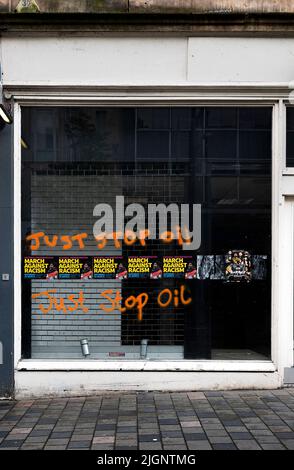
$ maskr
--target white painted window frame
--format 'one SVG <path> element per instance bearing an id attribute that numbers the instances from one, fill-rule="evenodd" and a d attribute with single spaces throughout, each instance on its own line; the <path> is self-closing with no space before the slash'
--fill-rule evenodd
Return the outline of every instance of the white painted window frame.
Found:
<path id="1" fill-rule="evenodd" d="M 278 372 L 282 377 L 284 368 L 293 365 L 293 253 L 293 231 L 289 235 L 286 245 L 282 241 L 285 232 L 293 227 L 287 218 L 291 211 L 282 194 L 282 178 L 285 168 L 285 103 L 287 92 L 283 97 L 277 87 L 270 90 L 266 87 L 247 86 L 246 90 L 228 85 L 220 89 L 205 87 L 160 87 L 154 90 L 146 87 L 131 87 L 127 89 L 115 88 L 98 88 L 89 92 L 83 87 L 71 92 L 66 89 L 42 89 L 35 87 L 10 91 L 15 101 L 14 108 L 14 359 L 15 369 L 19 371 L 63 370 L 82 371 L 90 370 L 97 371 L 125 370 L 132 371 L 205 371 Z M 21 128 L 21 106 L 64 106 L 151 106 L 155 105 L 206 106 L 273 106 L 272 147 L 272 311 L 271 360 L 266 361 L 192 360 L 121 361 L 103 360 L 47 360 L 21 359 L 21 181 L 21 148 L 20 144 Z M 287 264 L 285 254 L 290 249 L 292 262 Z M 288 277 L 284 283 L 281 274 L 286 270 Z"/>

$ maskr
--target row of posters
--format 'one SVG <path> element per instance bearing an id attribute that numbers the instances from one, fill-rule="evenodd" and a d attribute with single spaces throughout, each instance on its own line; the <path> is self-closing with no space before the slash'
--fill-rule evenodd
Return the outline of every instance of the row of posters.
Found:
<path id="1" fill-rule="evenodd" d="M 245 250 L 233 250 L 224 255 L 191 255 L 161 256 L 130 256 L 126 258 L 122 256 L 34 256 L 24 257 L 23 270 L 24 279 L 45 279 L 49 280 L 66 279 L 78 279 L 82 280 L 99 279 L 118 279 L 118 280 L 139 278 L 148 279 L 176 278 L 181 279 L 203 279 L 224 280 L 231 282 L 249 281 L 253 279 L 266 279 L 266 255 L 251 255 Z"/>

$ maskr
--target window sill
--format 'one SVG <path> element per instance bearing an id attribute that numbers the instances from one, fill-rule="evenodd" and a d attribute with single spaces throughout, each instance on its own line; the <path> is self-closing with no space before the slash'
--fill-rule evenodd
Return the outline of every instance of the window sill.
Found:
<path id="1" fill-rule="evenodd" d="M 233 360 L 228 361 L 224 360 L 164 360 L 104 360 L 82 360 L 63 360 L 25 359 L 18 362 L 16 369 L 19 371 L 179 371 L 199 372 L 204 371 L 227 372 L 275 372 L 276 368 L 272 361 L 263 361 L 245 360 L 241 361 Z"/>

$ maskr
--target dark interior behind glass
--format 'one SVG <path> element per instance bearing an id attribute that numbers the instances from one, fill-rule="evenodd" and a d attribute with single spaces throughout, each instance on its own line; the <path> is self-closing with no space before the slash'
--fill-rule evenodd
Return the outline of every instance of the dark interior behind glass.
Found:
<path id="1" fill-rule="evenodd" d="M 23 356 L 38 358 L 81 358 L 80 340 L 87 337 L 91 352 L 90 359 L 108 358 L 139 359 L 141 339 L 148 339 L 148 356 L 152 359 L 270 359 L 271 301 L 271 144 L 272 110 L 268 107 L 99 107 L 33 107 L 22 107 L 22 137 L 27 145 L 22 151 L 22 237 L 23 257 L 31 255 L 48 255 L 61 256 L 65 254 L 60 245 L 50 249 L 43 245 L 38 252 L 30 252 L 26 238 L 30 233 L 41 231 L 50 236 L 85 232 L 92 234 L 94 206 L 102 201 L 114 206 L 115 196 L 124 195 L 126 204 L 139 203 L 146 207 L 151 203 L 201 204 L 202 222 L 201 247 L 196 251 L 183 251 L 176 241 L 170 244 L 158 240 L 147 240 L 145 248 L 137 244 L 131 246 L 123 245 L 119 253 L 124 257 L 132 256 L 219 255 L 224 257 L 230 250 L 244 250 L 263 260 L 263 275 L 248 282 L 227 282 L 209 275 L 201 279 L 157 279 L 93 280 L 87 284 L 82 281 L 56 281 L 22 280 Z M 47 316 L 38 311 L 38 302 L 32 300 L 32 294 L 43 290 L 56 288 L 59 296 L 84 290 L 89 312 L 72 314 L 52 310 Z M 150 298 L 140 322 L 136 310 L 106 314 L 99 310 L 101 289 L 119 289 L 123 298 L 146 291 Z M 159 292 L 167 287 L 173 292 L 184 284 L 193 301 L 187 306 L 160 308 L 156 300 Z M 81 254 L 74 248 L 65 255 L 85 254 L 91 256 L 100 255 L 95 244 L 91 242 Z M 106 250 L 107 256 L 115 253 L 114 247 L 109 245 Z"/>

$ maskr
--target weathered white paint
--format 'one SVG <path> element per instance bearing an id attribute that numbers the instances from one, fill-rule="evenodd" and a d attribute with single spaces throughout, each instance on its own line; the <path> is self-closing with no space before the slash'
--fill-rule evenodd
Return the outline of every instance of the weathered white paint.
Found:
<path id="1" fill-rule="evenodd" d="M 130 85 L 134 83 L 174 83 L 186 81 L 187 51 L 187 38 L 181 38 L 117 38 L 113 37 L 85 38 L 68 38 L 64 37 L 52 38 L 22 38 L 17 38 L 3 38 L 3 67 L 4 73 L 3 80 L 5 84 L 12 83 L 51 84 L 94 84 L 101 83 L 105 84 L 116 83 Z"/>
<path id="2" fill-rule="evenodd" d="M 290 197 L 288 196 L 293 196 L 294 186 L 294 179 L 292 174 L 291 176 L 287 173 L 285 173 L 282 179 L 281 186 L 281 192 L 282 196 L 285 196 Z M 293 167 L 291 170 L 293 171 Z"/>
<path id="3" fill-rule="evenodd" d="M 240 371 L 251 372 L 275 372 L 275 365 L 270 361 L 262 361 L 246 360 L 242 361 L 232 360 L 168 360 L 110 360 L 40 360 L 33 360 L 20 360 L 17 365 L 17 370 L 36 371 L 80 370 L 97 371 L 107 371 L 111 370 L 116 371 L 211 371 L 220 372 L 225 371 L 236 372 Z"/>
<path id="4" fill-rule="evenodd" d="M 294 258 L 294 199 L 293 195 L 294 189 L 294 179 L 292 175 L 292 192 L 291 196 L 281 196 L 279 220 L 279 225 L 280 237 L 278 262 L 279 268 L 279 305 L 278 309 L 279 313 L 277 329 L 277 350 L 276 365 L 280 369 L 293 366 L 293 286 L 294 278 L 293 274 Z"/>
<path id="5" fill-rule="evenodd" d="M 208 37 L 206 38 L 189 38 L 188 49 L 188 75 L 187 80 L 197 82 L 207 82 L 211 81 L 218 82 L 283 82 L 293 80 L 294 74 L 294 39 L 290 38 L 212 38 Z"/>
<path id="6" fill-rule="evenodd" d="M 108 372 L 103 361 L 90 366 L 88 361 L 66 361 L 61 365 L 57 365 L 57 361 L 20 361 L 20 340 L 21 316 L 18 295 L 21 284 L 21 276 L 19 268 L 15 280 L 15 299 L 17 308 L 15 312 L 16 334 L 16 365 L 18 369 L 25 368 L 25 371 L 16 371 L 17 392 L 19 396 L 30 392 L 28 386 L 36 396 L 46 393 L 47 386 L 52 387 L 50 393 L 57 394 L 70 393 L 79 394 L 83 376 L 87 378 L 86 388 L 82 389 L 84 393 L 92 393 L 96 390 L 109 389 L 136 389 L 131 379 L 135 373 L 146 375 L 149 367 L 148 380 L 154 377 L 150 385 L 151 389 L 203 389 L 213 388 L 217 387 L 227 389 L 247 387 L 268 388 L 280 386 L 284 368 L 287 364 L 285 360 L 292 345 L 289 338 L 285 334 L 285 321 L 279 313 L 285 292 L 280 289 L 280 279 L 284 269 L 279 269 L 278 260 L 282 249 L 278 241 L 282 238 L 278 222 L 280 213 L 279 202 L 281 197 L 280 188 L 283 163 L 283 157 L 281 151 L 283 139 L 283 126 L 280 122 L 280 115 L 285 107 L 281 101 L 277 101 L 274 107 L 273 120 L 273 234 L 273 298 L 272 332 L 274 364 L 267 362 L 262 363 L 253 361 L 247 361 L 241 364 L 224 361 L 198 361 L 171 361 L 167 364 L 161 361 L 147 364 L 142 366 L 124 363 L 120 365 L 121 372 L 112 371 L 109 376 L 109 370 L 118 368 L 119 364 L 107 363 Z M 19 215 L 20 207 L 20 184 L 18 167 L 16 171 L 16 186 L 15 213 Z M 136 383 L 140 389 L 150 388 L 147 380 L 143 377 L 139 380 L 136 375 Z M 20 240 L 20 225 L 18 221 L 15 228 L 16 240 Z M 69 370 L 75 369 L 76 373 L 68 373 L 60 376 L 58 369 Z M 246 100 L 256 105 L 257 103 L 248 90 Z M 285 305 L 288 319 L 292 314 L 291 305 Z M 259 101 L 263 99 L 268 105 L 269 100 L 268 96 L 263 96 L 260 89 Z M 17 155 L 20 151 L 19 144 L 15 141 L 15 149 Z M 121 103 L 114 91 L 114 98 L 116 105 Z M 233 100 L 234 104 L 242 104 L 242 100 Z M 165 374 L 174 374 L 170 382 L 166 380 L 170 376 Z M 203 372 L 183 372 L 188 370 L 207 371 Z M 84 102 L 82 94 L 79 98 L 79 104 Z M 153 369 L 171 371 L 158 373 Z M 254 371 L 252 383 L 250 372 L 239 371 Z M 278 373 L 268 371 L 278 367 Z M 20 165 L 20 159 L 16 157 L 16 165 Z M 25 105 L 26 97 L 19 101 Z M 224 96 L 220 94 L 217 99 L 223 100 Z M 181 380 L 176 379 L 177 374 L 181 375 Z M 136 372 L 140 367 L 146 370 Z M 226 96 L 232 100 L 227 90 Z M 140 105 L 140 97 L 135 101 Z M 66 387 L 65 393 L 62 387 L 64 383 Z M 16 252 L 20 245 L 16 243 Z M 40 384 L 39 380 L 44 381 L 44 385 Z M 72 102 L 68 96 L 67 103 Z M 229 373 L 219 371 L 225 371 L 236 371 Z M 107 97 L 103 102 L 107 105 Z M 174 103 L 170 96 L 169 102 Z M 285 283 L 285 290 L 289 284 Z M 30 95 L 29 102 L 33 101 Z M 43 96 L 42 102 L 46 104 Z M 110 375 L 113 379 L 109 382 Z M 179 372 L 171 372 L 177 369 Z M 41 98 L 37 95 L 36 100 Z M 153 97 L 149 95 L 150 101 Z M 65 381 L 59 378 L 63 377 Z"/>
<path id="7" fill-rule="evenodd" d="M 294 79 L 294 39 L 228 38 L 121 38 L 17 38 L 7 37 L 1 39 L 5 86 L 15 99 L 15 147 L 14 152 L 15 170 L 14 174 L 15 196 L 14 216 L 15 282 L 15 379 L 17 396 L 70 395 L 95 393 L 99 390 L 180 390 L 270 388 L 281 386 L 284 368 L 293 365 L 293 282 L 294 172 L 285 168 L 285 111 L 283 99 L 287 99 L 287 84 Z M 21 282 L 20 261 L 20 104 L 61 105 L 95 105 L 206 104 L 270 104 L 274 105 L 273 124 L 273 182 L 272 333 L 272 362 L 229 363 L 225 361 L 185 361 L 179 365 L 177 361 L 150 363 L 138 365 L 107 363 L 124 371 L 105 371 L 106 366 L 100 362 L 93 366 L 82 360 L 77 363 L 67 361 L 61 366 L 51 362 L 20 361 L 21 308 L 20 297 Z M 141 85 L 146 88 L 136 90 Z M 16 370 L 25 367 L 26 371 Z"/>
<path id="8" fill-rule="evenodd" d="M 54 85 L 125 85 L 152 84 L 157 85 L 203 83 L 251 83 L 288 82 L 294 80 L 294 38 L 266 38 L 152 37 L 19 37 L 2 37 L 3 85 L 15 84 Z"/>
<path id="9" fill-rule="evenodd" d="M 277 373 L 265 373 L 201 372 L 118 372 L 111 371 L 105 372 L 72 371 L 46 372 L 18 372 L 15 375 L 16 398 L 55 396 L 77 396 L 94 395 L 104 390 L 130 390 L 134 391 L 145 390 L 157 390 L 161 391 L 174 390 L 201 390 L 268 389 L 278 388 L 282 385 L 281 376 Z"/>
<path id="10" fill-rule="evenodd" d="M 15 367 L 21 356 L 21 274 L 21 262 L 20 262 L 22 254 L 21 245 L 21 166 L 21 109 L 19 105 L 15 103 L 14 108 L 14 170 L 13 174 L 14 178 L 14 205 L 13 209 L 14 213 L 14 237 L 13 241 L 14 253 L 14 364 Z"/>
<path id="11" fill-rule="evenodd" d="M 280 347 L 286 347 L 281 338 L 282 330 L 280 327 L 281 320 L 280 316 L 281 292 L 279 288 L 280 284 L 281 271 L 279 262 L 280 258 L 281 246 L 280 242 L 281 238 L 281 233 L 279 229 L 280 205 L 280 194 L 281 176 L 283 165 L 283 156 L 282 152 L 285 133 L 283 132 L 284 126 L 284 121 L 281 121 L 285 114 L 285 107 L 283 101 L 279 100 L 273 107 L 272 124 L 272 261 L 272 289 L 271 306 L 272 310 L 271 325 L 271 347 L 272 359 L 277 367 L 281 374 L 283 374 L 283 367 L 280 361 L 281 352 Z"/>

